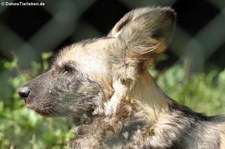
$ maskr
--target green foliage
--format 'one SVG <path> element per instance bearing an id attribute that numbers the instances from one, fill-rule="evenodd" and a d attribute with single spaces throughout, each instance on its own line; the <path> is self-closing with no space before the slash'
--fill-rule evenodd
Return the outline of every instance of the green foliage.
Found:
<path id="1" fill-rule="evenodd" d="M 45 118 L 40 116 L 31 110 L 24 107 L 24 101 L 20 99 L 17 93 L 17 89 L 28 82 L 42 71 L 44 71 L 49 67 L 47 59 L 52 55 L 52 53 L 44 53 L 42 56 L 43 60 L 42 64 L 33 62 L 31 70 L 21 71 L 17 65 L 17 57 L 12 61 L 0 61 L 0 83 L 1 81 L 0 90 L 0 148 L 3 149 L 13 148 L 34 149 L 56 149 L 65 148 L 70 139 L 74 137 L 74 129 L 75 129 L 70 121 L 63 119 L 57 119 Z M 225 114 L 225 71 L 219 72 L 212 71 L 207 74 L 198 74 L 191 77 L 187 78 L 181 66 L 177 65 L 163 72 L 159 72 L 155 70 L 149 70 L 157 79 L 157 81 L 166 94 L 179 102 L 188 106 L 196 110 L 197 111 L 205 113 L 209 115 L 216 114 Z"/>
<path id="2" fill-rule="evenodd" d="M 153 74 L 157 77 L 157 81 L 159 85 L 168 96 L 182 104 L 183 104 L 195 110 L 196 111 L 210 115 L 221 114 L 225 114 L 225 78 L 225 70 L 221 72 L 211 71 L 210 73 L 206 74 L 202 73 L 194 75 L 188 78 L 186 76 L 184 69 L 179 65 L 175 65 L 163 73 L 160 73 L 156 71 L 153 71 Z M 151 69 L 150 72 L 151 74 Z"/>

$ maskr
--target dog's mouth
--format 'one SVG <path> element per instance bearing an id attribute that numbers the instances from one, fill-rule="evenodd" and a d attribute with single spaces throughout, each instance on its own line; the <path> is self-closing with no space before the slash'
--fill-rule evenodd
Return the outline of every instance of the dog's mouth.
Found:
<path id="1" fill-rule="evenodd" d="M 54 109 L 52 105 L 48 103 L 37 102 L 31 101 L 33 102 L 28 102 L 26 101 L 25 103 L 26 107 L 32 110 L 33 110 L 39 114 L 43 116 L 50 117 L 54 116 L 55 114 L 53 113 L 55 113 Z"/>
<path id="2" fill-rule="evenodd" d="M 72 117 L 70 116 L 75 117 L 80 117 L 80 111 L 75 111 L 75 110 L 71 112 L 71 111 L 67 109 L 63 109 L 62 107 L 59 107 L 54 104 L 54 102 L 51 102 L 47 100 L 34 100 L 26 102 L 25 101 L 25 106 L 30 109 L 33 110 L 39 114 L 46 117 L 63 117 L 65 116 Z M 76 109 L 75 107 L 74 109 Z"/>

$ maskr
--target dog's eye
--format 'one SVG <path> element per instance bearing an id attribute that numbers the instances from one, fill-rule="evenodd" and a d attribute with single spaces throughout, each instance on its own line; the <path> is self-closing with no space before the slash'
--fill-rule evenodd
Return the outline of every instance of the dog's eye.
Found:
<path id="1" fill-rule="evenodd" d="M 68 65 L 65 65 L 63 68 L 62 72 L 63 74 L 72 73 L 74 69 L 74 68 Z"/>

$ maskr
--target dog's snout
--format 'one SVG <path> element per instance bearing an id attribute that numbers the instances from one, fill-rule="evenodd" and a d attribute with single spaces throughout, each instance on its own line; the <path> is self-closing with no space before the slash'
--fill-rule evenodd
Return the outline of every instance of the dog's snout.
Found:
<path id="1" fill-rule="evenodd" d="M 21 88 L 20 88 L 18 92 L 18 93 L 24 100 L 29 96 L 31 89 L 29 87 L 25 86 Z"/>

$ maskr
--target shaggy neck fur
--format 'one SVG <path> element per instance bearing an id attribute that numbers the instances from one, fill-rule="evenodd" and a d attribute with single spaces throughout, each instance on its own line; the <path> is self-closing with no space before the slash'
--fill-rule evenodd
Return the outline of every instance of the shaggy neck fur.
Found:
<path id="1" fill-rule="evenodd" d="M 118 107 L 116 115 L 110 117 L 103 115 L 96 115 L 93 117 L 88 116 L 82 120 L 78 128 L 77 133 L 77 138 L 70 143 L 71 148 L 80 148 L 78 147 L 86 148 L 114 148 L 112 147 L 120 148 L 126 144 L 126 147 L 132 146 L 136 144 L 138 148 L 142 142 L 134 142 L 129 144 L 125 143 L 135 138 L 132 137 L 144 137 L 152 134 L 148 134 L 154 132 L 151 130 L 153 125 L 156 123 L 157 119 L 161 113 L 165 113 L 168 109 L 168 105 L 170 101 L 162 92 L 154 81 L 150 74 L 146 71 L 139 77 L 128 95 L 123 99 L 121 101 Z M 143 141 L 145 139 L 140 139 Z"/>
<path id="2" fill-rule="evenodd" d="M 148 111 L 149 117 L 151 117 L 151 119 L 156 120 L 160 113 L 168 110 L 168 104 L 172 102 L 162 91 L 155 82 L 151 75 L 146 71 L 137 79 L 137 80 L 133 88 L 129 94 L 130 98 L 133 99 L 140 101 L 144 111 Z"/>

